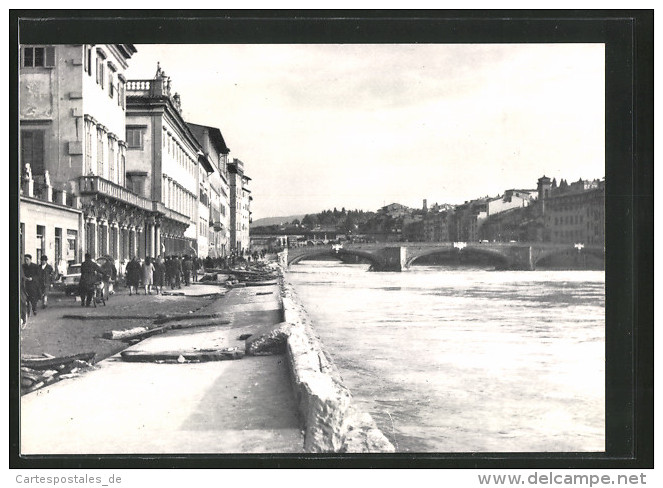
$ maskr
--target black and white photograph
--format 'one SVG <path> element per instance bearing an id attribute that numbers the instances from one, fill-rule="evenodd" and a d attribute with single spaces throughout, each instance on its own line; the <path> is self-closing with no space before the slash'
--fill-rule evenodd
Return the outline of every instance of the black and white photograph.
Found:
<path id="1" fill-rule="evenodd" d="M 325 34 L 326 21 L 309 23 L 301 36 L 234 35 L 243 25 L 210 20 L 202 22 L 190 17 L 171 39 L 154 18 L 145 24 L 155 35 L 140 30 L 140 17 L 110 36 L 79 27 L 86 19 L 56 19 L 75 28 L 53 40 L 30 24 L 17 44 L 15 189 L 17 214 L 10 245 L 17 248 L 16 313 L 10 325 L 17 340 L 18 455 L 22 460 L 65 457 L 238 456 L 295 461 L 321 455 L 403 460 L 408 456 L 566 456 L 603 458 L 617 444 L 633 451 L 633 426 L 611 421 L 635 388 L 628 377 L 620 400 L 614 386 L 632 371 L 616 362 L 633 360 L 634 323 L 625 321 L 634 291 L 613 293 L 615 273 L 634 257 L 613 250 L 632 245 L 633 230 L 610 248 L 615 199 L 633 192 L 630 159 L 615 170 L 613 145 L 632 138 L 631 124 L 614 125 L 614 49 L 592 37 L 543 35 L 531 43 L 521 38 L 452 36 L 371 36 Z M 631 159 L 633 149 L 619 148 Z"/>

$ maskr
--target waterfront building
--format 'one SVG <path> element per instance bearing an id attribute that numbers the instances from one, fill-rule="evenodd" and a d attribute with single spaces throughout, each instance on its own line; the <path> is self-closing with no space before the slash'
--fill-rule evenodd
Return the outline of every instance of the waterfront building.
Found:
<path id="1" fill-rule="evenodd" d="M 451 229 L 451 210 L 434 211 L 429 211 L 425 216 L 423 224 L 424 240 L 428 242 L 446 242 L 450 241 Z"/>
<path id="2" fill-rule="evenodd" d="M 224 257 L 229 253 L 230 245 L 230 191 L 228 168 L 228 155 L 230 151 L 226 144 L 221 131 L 217 128 L 191 123 L 187 124 L 201 145 L 203 152 L 210 162 L 214 170 L 208 177 L 209 210 L 208 215 L 208 253 L 199 256 Z"/>
<path id="3" fill-rule="evenodd" d="M 26 252 L 43 252 L 51 249 L 69 262 L 78 261 L 86 251 L 95 256 L 110 254 L 116 259 L 127 259 L 140 252 L 144 234 L 153 215 L 151 202 L 126 188 L 125 173 L 127 146 L 125 138 L 125 71 L 136 48 L 130 44 L 79 45 L 24 45 L 20 46 L 19 101 L 21 192 L 20 223 L 23 231 L 21 238 Z"/>
<path id="4" fill-rule="evenodd" d="M 506 190 L 503 195 L 488 200 L 486 210 L 488 216 L 494 215 L 503 212 L 517 208 L 523 208 L 529 206 L 532 201 L 533 197 L 536 193 L 534 190 L 520 190 L 513 189 L 509 190 Z"/>
<path id="5" fill-rule="evenodd" d="M 546 211 L 544 217 L 544 241 L 559 243 L 567 243 L 603 246 L 605 241 L 605 182 L 597 180 L 591 181 L 579 181 L 553 192 L 545 201 Z"/>
<path id="6" fill-rule="evenodd" d="M 207 212 L 199 203 L 201 192 L 200 180 L 213 170 L 199 143 L 182 117 L 181 101 L 179 95 L 171 90 L 171 78 L 157 64 L 157 71 L 153 79 L 143 80 L 128 80 L 126 88 L 127 111 L 126 115 L 127 151 L 126 174 L 127 186 L 150 204 L 154 211 L 145 239 L 145 256 L 155 256 L 162 254 L 198 254 L 199 239 L 206 246 L 207 227 L 201 230 L 201 222 L 206 222 Z M 203 232 L 206 238 L 200 239 Z"/>
<path id="7" fill-rule="evenodd" d="M 479 240 L 479 230 L 483 223 L 487 219 L 488 198 L 483 198 L 465 202 L 464 204 L 457 206 L 453 214 L 451 226 L 453 230 L 451 240 L 457 242 L 475 242 Z"/>
<path id="8" fill-rule="evenodd" d="M 232 162 L 228 164 L 228 170 L 230 189 L 230 206 L 231 210 L 230 221 L 230 239 L 231 251 L 241 254 L 245 251 L 249 250 L 250 243 L 249 226 L 251 222 L 251 214 L 250 205 L 252 198 L 248 185 L 251 179 L 244 173 L 244 162 L 234 157 Z"/>

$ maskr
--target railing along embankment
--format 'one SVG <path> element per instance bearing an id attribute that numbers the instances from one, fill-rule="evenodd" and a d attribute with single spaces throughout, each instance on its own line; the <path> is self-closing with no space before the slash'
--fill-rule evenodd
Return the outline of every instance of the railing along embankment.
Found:
<path id="1" fill-rule="evenodd" d="M 312 324 L 304 307 L 299 300 L 292 286 L 282 271 L 281 276 L 281 293 L 283 306 L 284 320 L 290 326 L 286 353 L 291 373 L 295 397 L 304 426 L 304 449 L 308 452 L 364 453 L 377 452 L 394 452 L 394 447 L 379 429 L 370 415 L 358 409 L 354 404 L 350 391 L 343 384 L 341 376 L 331 358 L 325 351 L 322 343 L 313 330 Z"/>

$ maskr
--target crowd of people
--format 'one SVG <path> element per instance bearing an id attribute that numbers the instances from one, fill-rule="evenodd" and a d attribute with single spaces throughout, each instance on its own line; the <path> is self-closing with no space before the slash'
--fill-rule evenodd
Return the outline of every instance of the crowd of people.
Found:
<path id="1" fill-rule="evenodd" d="M 147 257 L 143 260 L 135 256 L 129 261 L 120 262 L 118 271 L 112 259 L 108 258 L 100 266 L 87 252 L 81 267 L 81 275 L 78 288 L 78 294 L 81 300 L 81 306 L 90 306 L 99 288 L 105 301 L 114 293 L 114 286 L 119 278 L 123 276 L 130 295 L 138 295 L 141 288 L 145 295 L 162 294 L 164 288 L 179 289 L 183 286 L 189 286 L 198 280 L 199 273 L 208 269 L 227 269 L 246 262 L 257 261 L 266 256 L 264 251 L 233 253 L 223 257 L 208 257 L 201 259 L 196 256 L 180 255 L 159 256 L 155 258 Z M 21 269 L 21 322 L 24 326 L 29 315 L 37 315 L 38 303 L 42 301 L 42 309 L 47 307 L 49 293 L 54 283 L 64 271 L 56 270 L 48 263 L 48 257 L 44 255 L 40 257 L 40 264 L 32 263 L 32 255 L 26 254 Z"/>

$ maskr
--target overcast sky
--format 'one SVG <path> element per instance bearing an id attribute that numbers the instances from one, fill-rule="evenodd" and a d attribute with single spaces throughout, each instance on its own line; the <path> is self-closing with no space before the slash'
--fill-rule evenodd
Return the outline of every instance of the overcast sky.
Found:
<path id="1" fill-rule="evenodd" d="M 510 188 L 536 188 L 536 180 L 543 175 L 570 180 L 604 177 L 604 46 L 600 44 L 455 45 L 443 44 L 407 45 L 374 45 L 137 45 L 138 53 L 131 58 L 128 79 L 153 78 L 158 60 L 172 81 L 172 89 L 180 94 L 186 121 L 220 128 L 231 151 L 230 156 L 241 159 L 251 180 L 253 218 L 313 213 L 334 207 L 373 210 L 393 202 L 419 208 L 424 198 L 430 203 L 457 203 L 487 195 L 495 196 Z"/>

